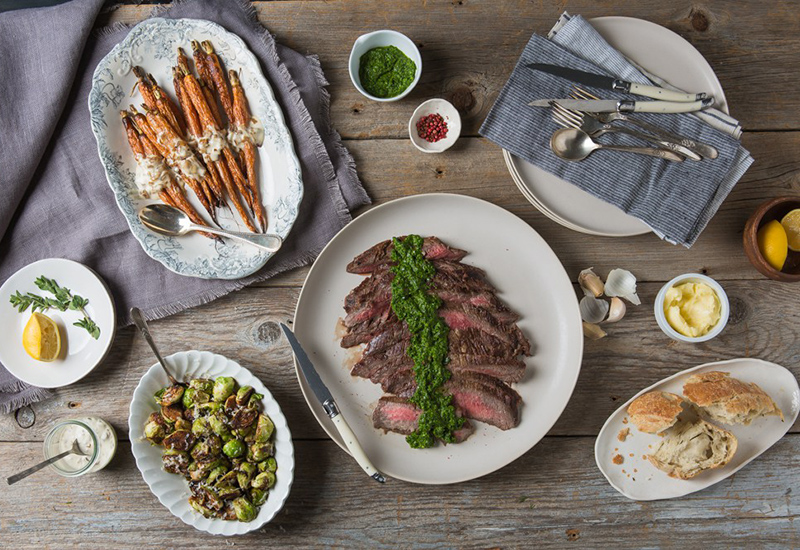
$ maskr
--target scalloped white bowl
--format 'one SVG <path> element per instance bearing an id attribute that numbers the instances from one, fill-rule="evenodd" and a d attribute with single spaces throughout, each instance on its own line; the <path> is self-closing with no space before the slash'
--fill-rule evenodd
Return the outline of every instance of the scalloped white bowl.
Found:
<path id="1" fill-rule="evenodd" d="M 192 509 L 188 502 L 190 495 L 188 484 L 181 476 L 168 473 L 162 469 L 162 448 L 150 444 L 143 436 L 143 428 L 149 415 L 158 409 L 153 397 L 155 392 L 169 383 L 161 367 L 156 363 L 149 368 L 136 387 L 130 407 L 129 428 L 132 451 L 138 468 L 153 493 L 170 512 L 185 523 L 205 532 L 227 536 L 244 534 L 260 528 L 273 519 L 283 506 L 289 494 L 294 474 L 294 454 L 291 434 L 286 420 L 277 402 L 267 388 L 249 371 L 226 357 L 208 352 L 193 350 L 175 353 L 166 358 L 173 374 L 179 380 L 195 377 L 215 378 L 221 376 L 231 376 L 241 385 L 249 385 L 264 396 L 262 402 L 263 412 L 270 416 L 275 426 L 275 455 L 278 465 L 276 481 L 258 515 L 253 521 L 247 523 L 206 518 Z"/>

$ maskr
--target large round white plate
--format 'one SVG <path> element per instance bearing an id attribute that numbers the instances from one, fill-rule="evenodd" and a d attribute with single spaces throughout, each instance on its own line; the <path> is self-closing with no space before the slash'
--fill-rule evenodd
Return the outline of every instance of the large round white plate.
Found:
<path id="1" fill-rule="evenodd" d="M 155 392 L 170 384 L 159 363 L 152 365 L 144 375 L 135 389 L 131 403 L 128 424 L 132 451 L 138 468 L 151 491 L 170 512 L 186 524 L 211 534 L 240 535 L 258 529 L 273 519 L 283 506 L 288 496 L 294 478 L 294 453 L 292 440 L 288 425 L 279 405 L 267 388 L 248 370 L 226 357 L 205 351 L 191 351 L 177 352 L 166 359 L 172 373 L 178 380 L 188 380 L 192 378 L 215 378 L 221 376 L 232 376 L 240 386 L 247 385 L 252 386 L 256 392 L 263 394 L 262 411 L 271 418 L 275 426 L 274 438 L 277 466 L 276 481 L 258 515 L 253 521 L 247 523 L 206 518 L 191 508 L 187 500 L 191 495 L 187 482 L 183 477 L 166 472 L 162 467 L 163 447 L 151 445 L 143 436 L 143 430 L 150 414 L 159 409 L 153 397 Z"/>
<path id="2" fill-rule="evenodd" d="M 261 71 L 258 61 L 240 38 L 214 23 L 202 20 L 153 18 L 135 26 L 123 41 L 104 57 L 95 70 L 89 100 L 92 127 L 109 184 L 133 234 L 147 254 L 172 271 L 184 275 L 209 279 L 237 279 L 252 274 L 263 266 L 273 254 L 240 242 L 227 240 L 224 245 L 195 233 L 178 238 L 159 235 L 145 228 L 138 219 L 137 213 L 143 206 L 157 201 L 141 199 L 136 192 L 134 178 L 136 166 L 119 114 L 119 110 L 142 102 L 140 95 L 128 96 L 137 82 L 132 67 L 140 65 L 153 75 L 159 84 L 174 97 L 171 69 L 179 46 L 191 53 L 190 40 L 210 40 L 227 68 L 238 70 L 252 114 L 264 124 L 266 138 L 263 146 L 258 149 L 258 167 L 261 200 L 266 207 L 268 231 L 284 238 L 288 235 L 296 219 L 303 192 L 301 168 L 294 150 L 292 138 L 271 88 Z M 240 231 L 248 231 L 230 209 L 218 212 L 220 224 L 225 228 Z M 204 219 L 208 216 L 192 192 L 186 192 L 188 199 Z"/>
<path id="3" fill-rule="evenodd" d="M 717 108 L 727 112 L 728 108 L 722 87 L 709 64 L 691 44 L 669 29 L 648 21 L 634 18 L 613 16 L 594 18 L 589 21 L 608 43 L 639 65 L 677 87 L 688 90 L 703 90 L 711 93 L 717 101 Z M 504 150 L 504 159 L 514 181 L 533 206 L 558 223 L 576 231 L 602 236 L 625 237 L 648 233 L 652 230 L 641 221 L 627 214 L 620 209 L 519 158 Z"/>
<path id="4" fill-rule="evenodd" d="M 399 199 L 375 208 L 352 221 L 323 250 L 309 273 L 298 301 L 294 324 L 296 334 L 373 464 L 390 477 L 425 484 L 456 483 L 486 475 L 508 464 L 533 447 L 555 423 L 570 398 L 579 373 L 583 347 L 582 328 L 574 290 L 566 272 L 549 246 L 530 226 L 506 210 L 479 199 L 452 194 L 428 194 Z M 489 281 L 498 289 L 498 296 L 521 316 L 519 327 L 531 339 L 534 355 L 526 360 L 528 370 L 525 379 L 514 387 L 524 399 L 520 426 L 506 432 L 476 421 L 476 432 L 464 443 L 419 450 L 409 448 L 403 436 L 373 429 L 371 414 L 382 392 L 379 386 L 349 374 L 354 352 L 340 348 L 336 322 L 344 316 L 343 299 L 363 278 L 345 271 L 345 267 L 355 256 L 382 240 L 411 233 L 441 238 L 447 244 L 470 251 L 463 261 L 486 270 Z M 314 415 L 329 435 L 344 449 L 343 441 L 298 370 L 302 391 Z"/>
<path id="5" fill-rule="evenodd" d="M 794 423 L 800 409 L 800 389 L 794 375 L 782 366 L 757 359 L 742 358 L 701 365 L 685 370 L 669 377 L 638 393 L 611 415 L 602 428 L 595 445 L 595 459 L 600 470 L 612 486 L 626 497 L 636 500 L 655 500 L 679 497 L 704 489 L 729 477 L 759 456 L 784 436 Z M 674 479 L 652 465 L 644 456 L 653 451 L 661 436 L 638 431 L 634 425 L 627 421 L 627 408 L 635 398 L 645 393 L 656 390 L 682 395 L 683 384 L 691 374 L 709 371 L 729 372 L 732 377 L 757 384 L 770 395 L 784 414 L 784 421 L 775 416 L 759 418 L 747 426 L 722 424 L 712 420 L 711 422 L 733 433 L 738 441 L 738 448 L 732 460 L 725 466 L 705 472 L 689 480 Z M 629 427 L 630 433 L 624 443 L 618 440 L 619 431 Z M 625 459 L 622 465 L 615 465 L 612 459 L 618 453 Z"/>
<path id="6" fill-rule="evenodd" d="M 95 272 L 81 264 L 67 259 L 53 258 L 36 261 L 24 267 L 7 279 L 0 289 L 0 363 L 15 377 L 31 385 L 46 388 L 55 388 L 72 384 L 87 375 L 104 359 L 113 342 L 116 326 L 114 303 L 105 284 Z M 67 310 L 62 312 L 52 308 L 43 313 L 55 321 L 59 327 L 62 341 L 62 350 L 59 358 L 52 362 L 42 362 L 29 357 L 22 345 L 22 333 L 31 315 L 30 308 L 21 314 L 9 303 L 10 297 L 17 291 L 24 294 L 29 292 L 46 297 L 51 295 L 41 290 L 33 283 L 40 275 L 55 280 L 60 286 L 68 288 L 74 294 L 90 300 L 85 311 L 101 330 L 98 340 L 94 340 L 85 329 L 72 325 L 83 317 L 80 312 Z"/>

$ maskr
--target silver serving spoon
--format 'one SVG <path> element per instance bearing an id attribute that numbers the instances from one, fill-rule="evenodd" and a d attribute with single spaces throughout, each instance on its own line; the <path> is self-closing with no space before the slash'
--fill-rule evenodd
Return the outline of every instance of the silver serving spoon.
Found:
<path id="1" fill-rule="evenodd" d="M 11 485 L 25 478 L 51 464 L 71 454 L 74 454 L 82 456 L 88 456 L 80 448 L 77 440 L 74 440 L 71 449 L 70 449 L 39 463 L 34 466 L 7 478 L 8 485 Z"/>
<path id="2" fill-rule="evenodd" d="M 579 161 L 584 159 L 595 150 L 601 149 L 642 154 L 677 162 L 683 161 L 684 157 L 668 150 L 656 148 L 607 145 L 602 145 L 596 142 L 585 132 L 576 128 L 558 129 L 551 137 L 550 146 L 554 153 L 561 158 L 570 161 Z"/>
<path id="3" fill-rule="evenodd" d="M 272 234 L 260 234 L 229 231 L 211 227 L 193 224 L 187 215 L 177 208 L 164 204 L 152 204 L 142 208 L 139 212 L 138 217 L 145 226 L 158 233 L 168 236 L 181 236 L 192 231 L 200 231 L 235 239 L 252 245 L 269 252 L 276 252 L 282 247 L 282 240 L 280 236 Z"/>
<path id="4" fill-rule="evenodd" d="M 140 309 L 135 307 L 130 309 L 131 316 L 134 323 L 156 356 L 160 365 L 163 369 L 172 385 L 179 385 L 179 382 L 172 376 L 150 333 L 149 329 Z"/>

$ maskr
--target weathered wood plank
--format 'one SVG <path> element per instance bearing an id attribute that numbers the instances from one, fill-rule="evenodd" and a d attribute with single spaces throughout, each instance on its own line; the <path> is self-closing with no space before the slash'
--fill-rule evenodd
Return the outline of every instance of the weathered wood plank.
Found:
<path id="1" fill-rule="evenodd" d="M 431 97 L 448 97 L 464 112 L 464 132 L 474 136 L 532 32 L 547 33 L 563 10 L 589 17 L 624 15 L 646 19 L 670 28 L 693 44 L 708 60 L 720 80 L 733 113 L 749 129 L 800 129 L 800 96 L 790 92 L 800 77 L 800 67 L 796 62 L 799 49 L 797 6 L 791 2 L 766 5 L 756 2 L 713 0 L 699 4 L 686 0 L 667 3 L 656 0 L 645 0 L 624 5 L 580 0 L 566 4 L 510 0 L 500 3 L 489 0 L 457 0 L 447 1 L 405 0 L 382 4 L 378 10 L 370 0 L 343 0 L 335 2 L 319 1 L 257 2 L 258 17 L 283 43 L 300 51 L 319 55 L 334 93 L 332 108 L 335 125 L 345 137 L 406 137 L 406 123 L 415 105 Z M 404 100 L 387 104 L 368 101 L 351 86 L 347 66 L 351 45 L 361 33 L 388 27 L 405 33 L 421 47 L 424 69 L 419 86 Z M 149 13 L 149 7 L 124 6 L 109 16 L 111 21 L 137 22 Z"/>
<path id="2" fill-rule="evenodd" d="M 571 542 L 587 548 L 685 548 L 686 541 L 700 538 L 716 547 L 796 548 L 800 543 L 797 517 L 800 512 L 794 477 L 786 474 L 800 467 L 800 435 L 788 436 L 743 471 L 709 489 L 680 499 L 642 503 L 630 501 L 613 491 L 592 461 L 593 438 L 546 438 L 540 445 L 507 467 L 485 478 L 451 486 L 419 486 L 391 480 L 384 486 L 371 482 L 333 442 L 296 442 L 297 465 L 295 481 L 285 509 L 259 532 L 225 541 L 239 548 L 441 548 L 499 548 L 562 547 Z M 73 545 L 109 548 L 152 547 L 191 548 L 225 544 L 220 540 L 195 530 L 173 517 L 151 494 L 135 466 L 128 443 L 122 443 L 117 456 L 105 471 L 80 478 L 64 479 L 45 471 L 0 492 L 0 535 L 8 548 L 40 548 L 43 544 L 61 548 Z M 4 444 L 0 444 L 0 471 L 4 476 L 41 457 L 41 444 Z"/>
<path id="3" fill-rule="evenodd" d="M 629 308 L 626 318 L 608 328 L 609 337 L 595 342 L 587 342 L 581 375 L 570 403 L 551 433 L 561 435 L 596 435 L 609 414 L 636 392 L 671 374 L 701 363 L 744 356 L 756 357 L 782 364 L 800 377 L 800 315 L 797 310 L 796 292 L 791 286 L 768 282 L 724 282 L 732 303 L 731 323 L 719 338 L 703 344 L 674 343 L 658 329 L 652 311 L 653 300 L 661 285 L 648 283 L 639 286 L 643 305 Z M 304 401 L 295 376 L 289 347 L 282 338 L 276 322 L 291 320 L 298 293 L 296 288 L 250 289 L 151 324 L 159 346 L 166 353 L 188 349 L 204 349 L 225 355 L 247 367 L 269 387 L 283 408 L 294 436 L 299 439 L 326 438 Z M 130 397 L 142 374 L 154 361 L 148 347 L 130 327 L 121 331 L 108 359 L 84 380 L 58 391 L 53 399 L 33 405 L 38 419 L 32 428 L 20 429 L 12 414 L 0 417 L 0 441 L 41 441 L 49 428 L 59 420 L 81 414 L 94 414 L 107 418 L 125 437 Z M 800 423 L 792 429 L 800 432 Z"/>

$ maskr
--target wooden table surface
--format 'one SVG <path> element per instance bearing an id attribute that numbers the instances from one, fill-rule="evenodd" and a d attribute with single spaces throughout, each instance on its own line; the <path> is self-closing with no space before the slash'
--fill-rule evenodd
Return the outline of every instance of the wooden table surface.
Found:
<path id="1" fill-rule="evenodd" d="M 121 436 L 117 456 L 103 472 L 74 480 L 43 473 L 0 492 L 0 547 L 95 548 L 149 546 L 189 548 L 226 545 L 240 547 L 461 547 L 614 546 L 619 548 L 704 546 L 800 548 L 800 434 L 799 425 L 755 462 L 714 487 L 683 498 L 654 502 L 630 502 L 609 486 L 595 465 L 592 445 L 607 416 L 638 390 L 678 371 L 705 362 L 737 357 L 755 357 L 779 363 L 800 375 L 800 287 L 766 280 L 749 265 L 741 246 L 743 223 L 760 202 L 775 196 L 800 193 L 800 62 L 800 3 L 708 0 L 702 3 L 679 0 L 533 2 L 525 0 L 339 1 L 257 2 L 260 20 L 285 44 L 300 51 L 318 54 L 330 84 L 332 121 L 353 154 L 365 186 L 376 204 L 412 194 L 443 191 L 476 196 L 504 207 L 530 224 L 551 245 L 573 279 L 589 265 L 603 273 L 620 266 L 638 274 L 642 302 L 601 341 L 587 342 L 580 379 L 568 407 L 546 438 L 518 460 L 487 477 L 451 486 L 420 486 L 393 480 L 382 487 L 372 481 L 324 433 L 308 409 L 297 384 L 289 348 L 279 336 L 277 322 L 290 320 L 307 270 L 302 268 L 151 325 L 164 352 L 202 348 L 223 354 L 246 366 L 270 388 L 284 409 L 294 436 L 297 462 L 295 482 L 285 507 L 267 527 L 247 536 L 225 540 L 196 531 L 172 516 L 149 491 L 133 461 L 127 427 L 128 403 L 141 374 L 153 361 L 149 350 L 131 327 L 120 330 L 108 359 L 84 380 L 56 392 L 54 398 L 0 418 L 0 472 L 5 476 L 40 458 L 43 437 L 57 421 L 78 415 L 96 414 L 110 421 Z M 722 83 L 732 112 L 746 128 L 742 141 L 756 160 L 691 250 L 665 244 L 652 235 L 621 239 L 592 237 L 567 230 L 543 216 L 525 200 L 509 177 L 499 148 L 476 133 L 531 33 L 546 33 L 563 10 L 588 17 L 618 15 L 643 18 L 665 26 L 687 39 L 707 58 Z M 346 68 L 350 47 L 360 33 L 388 27 L 409 35 L 420 47 L 425 67 L 420 84 L 406 99 L 390 104 L 366 101 L 351 85 Z M 650 305 L 662 283 L 683 272 L 703 272 L 717 279 L 731 296 L 731 322 L 721 336 L 703 345 L 672 342 L 658 330 Z M 417 104 L 430 97 L 446 97 L 463 112 L 463 138 L 445 155 L 421 155 L 407 141 L 407 120 Z M 101 22 L 137 22 L 147 16 L 148 6 L 127 6 L 101 18 Z"/>

